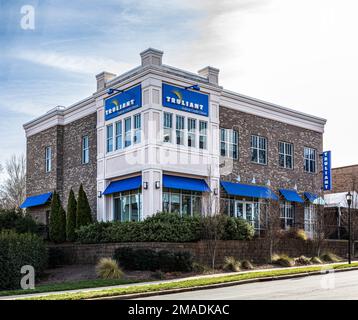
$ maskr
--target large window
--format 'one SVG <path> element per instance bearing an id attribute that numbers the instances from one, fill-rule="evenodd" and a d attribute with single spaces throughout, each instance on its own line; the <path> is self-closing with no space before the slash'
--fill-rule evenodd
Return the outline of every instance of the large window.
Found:
<path id="1" fill-rule="evenodd" d="M 113 195 L 114 203 L 114 220 L 123 222 L 128 221 L 141 221 L 142 203 L 142 195 L 140 190 L 133 190 L 129 191 L 120 193 L 116 193 Z"/>
<path id="2" fill-rule="evenodd" d="M 221 156 L 226 157 L 232 158 L 233 159 L 237 159 L 238 157 L 238 132 L 234 130 L 230 129 L 226 129 L 222 128 L 221 130 L 220 128 L 220 142 Z"/>
<path id="3" fill-rule="evenodd" d="M 196 145 L 196 120 L 194 119 L 188 118 L 188 146 L 191 147 L 195 147 Z"/>
<path id="4" fill-rule="evenodd" d="M 52 168 L 52 151 L 51 147 L 46 147 L 45 150 L 45 168 L 46 172 L 50 172 Z"/>
<path id="5" fill-rule="evenodd" d="M 207 149 L 207 122 L 205 121 L 200 121 L 199 124 L 199 149 Z"/>
<path id="6" fill-rule="evenodd" d="M 88 164 L 89 162 L 89 137 L 87 136 L 83 136 L 82 139 L 82 164 Z"/>
<path id="7" fill-rule="evenodd" d="M 304 229 L 307 234 L 310 238 L 313 238 L 315 230 L 316 220 L 316 206 L 312 204 L 306 204 L 305 208 L 304 209 Z"/>
<path id="8" fill-rule="evenodd" d="M 255 135 L 251 135 L 251 161 L 255 163 L 260 164 L 266 165 L 267 163 L 267 139 L 263 137 Z"/>
<path id="9" fill-rule="evenodd" d="M 163 141 L 171 143 L 172 141 L 172 137 L 173 119 L 173 115 L 170 113 L 164 112 L 163 121 L 164 137 Z"/>
<path id="10" fill-rule="evenodd" d="M 289 228 L 294 226 L 294 207 L 292 203 L 290 202 L 283 202 L 285 203 L 280 203 L 280 211 L 281 227 L 284 229 L 289 229 Z"/>
<path id="11" fill-rule="evenodd" d="M 118 150 L 122 149 L 123 148 L 122 135 L 123 137 L 122 130 L 122 121 L 117 121 L 115 125 L 116 130 L 115 137 L 116 142 L 115 149 Z"/>
<path id="12" fill-rule="evenodd" d="M 111 125 L 107 125 L 107 133 L 106 146 L 107 152 L 112 152 L 113 150 L 113 124 L 109 124 Z"/>
<path id="13" fill-rule="evenodd" d="M 129 117 L 124 120 L 125 138 L 124 146 L 127 147 L 128 147 L 132 144 L 131 137 L 131 118 Z"/>
<path id="14" fill-rule="evenodd" d="M 281 142 L 280 140 L 279 145 L 279 166 L 285 168 L 292 169 L 293 167 L 293 144 L 285 142 Z"/>
<path id="15" fill-rule="evenodd" d="M 134 144 L 140 143 L 141 141 L 141 114 L 136 114 L 134 117 Z"/>
<path id="16" fill-rule="evenodd" d="M 312 148 L 309 148 L 305 147 L 304 150 L 304 170 L 305 172 L 314 173 L 316 172 L 316 150 Z"/>
<path id="17" fill-rule="evenodd" d="M 188 191 L 184 190 L 163 188 L 163 212 L 170 212 L 179 214 L 183 216 L 187 215 L 188 216 L 200 215 L 202 208 L 202 194 L 199 192 Z"/>
<path id="18" fill-rule="evenodd" d="M 184 145 L 184 128 L 185 130 L 184 123 L 185 125 L 184 117 L 182 116 L 178 116 L 177 114 L 176 119 L 176 144 L 180 145 Z"/>

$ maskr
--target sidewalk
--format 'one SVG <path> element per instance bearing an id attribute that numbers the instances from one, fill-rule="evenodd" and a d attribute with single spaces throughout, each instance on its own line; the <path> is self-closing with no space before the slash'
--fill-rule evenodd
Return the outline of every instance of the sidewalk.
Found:
<path id="1" fill-rule="evenodd" d="M 331 266 L 343 264 L 345 262 L 334 263 L 321 265 L 319 264 L 306 266 L 302 266 L 281 268 L 256 269 L 247 271 L 233 272 L 194 276 L 182 278 L 166 280 L 143 282 L 121 285 L 91 288 L 70 290 L 49 292 L 42 293 L 26 294 L 10 296 L 0 296 L 0 300 L 14 300 L 24 298 L 39 297 L 57 294 L 89 292 L 107 290 L 119 288 L 124 288 L 140 286 L 147 285 L 160 284 L 164 283 L 175 282 L 189 280 L 211 278 L 234 275 L 245 274 L 255 272 L 284 270 L 305 268 L 310 267 L 321 267 L 326 269 Z M 351 263 L 358 262 L 358 260 L 354 261 Z"/>

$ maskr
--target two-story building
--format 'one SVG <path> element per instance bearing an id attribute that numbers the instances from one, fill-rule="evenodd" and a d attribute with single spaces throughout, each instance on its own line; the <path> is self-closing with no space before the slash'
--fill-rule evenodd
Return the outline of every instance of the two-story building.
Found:
<path id="1" fill-rule="evenodd" d="M 119 76 L 105 71 L 97 75 L 97 91 L 91 96 L 69 107 L 57 107 L 24 125 L 27 139 L 27 199 L 22 206 L 41 222 L 47 223 L 49 203 L 53 190 L 58 190 L 65 205 L 71 187 L 77 192 L 81 182 L 89 198 L 92 211 L 98 221 L 126 220 L 141 220 L 159 211 L 177 212 L 182 215 L 206 214 L 208 210 L 222 212 L 249 220 L 257 229 L 264 228 L 263 208 L 268 200 L 280 202 L 280 215 L 282 227 L 305 226 L 309 233 L 315 210 L 314 200 L 322 195 L 321 158 L 324 127 L 326 120 L 226 90 L 219 83 L 219 70 L 212 67 L 205 67 L 196 74 L 175 68 L 162 63 L 163 52 L 153 49 L 148 49 L 141 53 L 141 65 Z"/>

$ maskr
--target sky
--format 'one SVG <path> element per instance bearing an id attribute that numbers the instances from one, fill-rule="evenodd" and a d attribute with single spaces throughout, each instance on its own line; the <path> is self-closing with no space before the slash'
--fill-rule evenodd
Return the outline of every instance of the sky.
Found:
<path id="1" fill-rule="evenodd" d="M 0 163 L 4 163 L 11 155 L 25 152 L 26 140 L 22 125 L 58 105 L 68 106 L 92 94 L 96 87 L 95 75 L 105 70 L 119 75 L 140 64 L 139 52 L 151 47 L 164 51 L 163 63 L 194 72 L 208 65 L 220 68 L 219 82 L 224 88 L 327 119 L 324 137 L 324 150 L 332 150 L 333 167 L 358 164 L 358 148 L 354 147 L 357 110 L 355 106 L 358 96 L 356 85 L 358 72 L 358 40 L 356 42 L 358 2 L 354 0 L 239 0 L 234 1 L 196 0 L 147 1 L 143 0 L 75 0 L 71 1 L 51 0 L 0 0 Z M 23 29 L 21 8 L 26 5 L 34 8 L 34 29 Z"/>

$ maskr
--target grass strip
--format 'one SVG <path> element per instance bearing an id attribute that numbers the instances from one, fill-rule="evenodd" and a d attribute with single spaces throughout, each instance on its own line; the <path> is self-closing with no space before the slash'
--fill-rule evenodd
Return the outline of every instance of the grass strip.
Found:
<path id="1" fill-rule="evenodd" d="M 96 298 L 115 296 L 138 293 L 143 293 L 163 291 L 173 289 L 188 288 L 197 287 L 215 284 L 225 283 L 244 280 L 268 277 L 272 277 L 305 273 L 315 272 L 330 268 L 334 270 L 354 267 L 358 267 L 358 263 L 353 263 L 350 265 L 346 264 L 342 264 L 331 266 L 329 265 L 315 266 L 303 268 L 294 268 L 283 270 L 261 271 L 256 272 L 233 275 L 208 278 L 195 279 L 172 282 L 157 284 L 140 285 L 126 288 L 117 288 L 105 290 L 76 293 L 69 293 L 57 294 L 39 297 L 32 297 L 25 300 L 78 300 Z"/>

